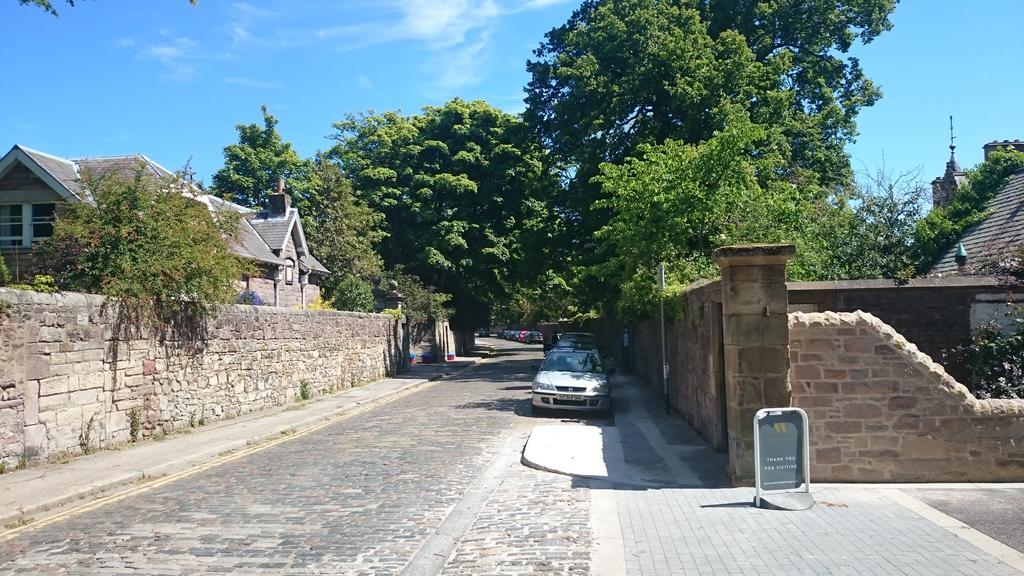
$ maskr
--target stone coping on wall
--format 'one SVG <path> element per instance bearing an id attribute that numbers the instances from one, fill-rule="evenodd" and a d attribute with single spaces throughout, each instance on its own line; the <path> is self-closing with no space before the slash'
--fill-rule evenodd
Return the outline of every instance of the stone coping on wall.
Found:
<path id="1" fill-rule="evenodd" d="M 105 296 L 85 293 L 70 292 L 45 293 L 28 290 L 5 288 L 0 287 L 0 298 L 14 305 L 56 305 L 78 307 L 91 306 L 102 306 L 115 298 Z M 342 316 L 367 319 L 384 317 L 393 318 L 387 314 L 381 314 L 331 310 L 320 310 L 267 306 L 258 306 L 239 304 L 231 304 L 224 307 L 225 311 L 235 310 L 260 314 L 298 314 Z"/>
<path id="2" fill-rule="evenodd" d="M 928 383 L 958 400 L 970 415 L 1024 417 L 1024 400 L 1004 399 L 977 399 L 968 388 L 949 375 L 941 365 L 935 362 L 890 326 L 871 314 L 858 311 L 848 313 L 826 312 L 807 313 L 797 312 L 789 314 L 789 328 L 835 327 L 839 326 L 860 327 L 869 327 L 887 344 L 917 370 Z"/>
<path id="3" fill-rule="evenodd" d="M 948 277 L 934 277 L 914 278 L 907 281 L 900 281 L 889 279 L 848 280 L 826 281 L 791 281 L 786 284 L 790 291 L 854 290 L 892 290 L 920 288 L 966 288 L 989 287 L 1013 287 L 1009 279 L 997 276 L 950 276 Z"/>

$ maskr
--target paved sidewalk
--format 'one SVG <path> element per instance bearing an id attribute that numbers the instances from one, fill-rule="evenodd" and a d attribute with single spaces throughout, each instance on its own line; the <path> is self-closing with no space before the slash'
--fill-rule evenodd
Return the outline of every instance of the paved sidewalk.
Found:
<path id="1" fill-rule="evenodd" d="M 678 416 L 665 416 L 659 394 L 629 377 L 617 377 L 615 426 L 594 426 L 577 422 L 535 428 L 524 455 L 525 464 L 566 474 L 591 487 L 593 542 L 591 571 L 595 576 L 621 574 L 640 576 L 691 574 L 738 575 L 943 575 L 1018 576 L 1024 572 L 1024 555 L 939 512 L 913 496 L 917 493 L 902 486 L 812 484 L 817 505 L 809 511 L 787 512 L 753 508 L 753 488 L 731 488 L 725 476 L 726 456 L 712 451 Z M 1024 522 L 1024 511 L 1017 511 L 1017 522 Z"/>
<path id="2" fill-rule="evenodd" d="M 212 424 L 169 436 L 160 441 L 148 440 L 75 458 L 65 464 L 44 464 L 0 475 L 0 525 L 9 527 L 58 512 L 60 508 L 135 483 L 208 464 L 246 447 L 268 441 L 395 398 L 444 376 L 475 364 L 481 357 L 463 359 L 445 364 L 415 365 L 407 373 L 308 401 Z"/>

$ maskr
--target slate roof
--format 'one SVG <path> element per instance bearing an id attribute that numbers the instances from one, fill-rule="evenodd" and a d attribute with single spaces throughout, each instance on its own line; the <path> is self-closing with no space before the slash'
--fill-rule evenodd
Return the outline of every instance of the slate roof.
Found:
<path id="1" fill-rule="evenodd" d="M 252 226 L 272 249 L 279 250 L 284 249 L 293 227 L 298 219 L 297 209 L 290 209 L 287 214 L 272 215 L 266 211 L 255 212 L 249 219 Z"/>
<path id="2" fill-rule="evenodd" d="M 958 241 L 963 244 L 968 256 L 968 265 L 976 265 L 1003 255 L 1015 247 L 1024 245 L 1024 169 L 1010 176 L 1006 184 L 987 206 L 989 215 L 982 221 L 967 229 Z M 958 267 L 955 258 L 958 243 L 954 243 L 931 270 L 929 274 L 946 274 L 957 273 Z"/>
<path id="3" fill-rule="evenodd" d="M 241 257 L 259 262 L 277 265 L 285 265 L 284 260 L 278 257 L 251 226 L 247 218 L 241 218 L 239 233 L 230 246 L 232 252 Z M 195 195 L 195 199 L 207 205 L 210 210 L 231 210 L 246 215 L 251 214 L 252 210 L 221 198 L 207 194 Z"/>
<path id="4" fill-rule="evenodd" d="M 136 169 L 140 164 L 152 174 L 159 177 L 167 177 L 173 175 L 170 171 L 141 154 L 134 154 L 123 156 L 98 157 L 71 159 L 78 166 L 80 172 L 96 178 L 102 178 L 112 173 L 127 175 L 133 174 Z"/>
<path id="5" fill-rule="evenodd" d="M 316 272 L 323 274 L 330 273 L 312 254 L 307 254 L 300 257 L 299 262 L 300 266 L 300 270 Z"/>
<path id="6" fill-rule="evenodd" d="M 273 265 L 284 265 L 285 261 L 274 253 L 285 248 L 289 237 L 295 236 L 300 271 L 328 274 L 328 270 L 309 253 L 297 210 L 293 208 L 285 215 L 276 216 L 263 211 L 258 212 L 211 195 L 202 193 L 197 187 L 191 185 L 192 193 L 185 190 L 185 194 L 204 204 L 211 210 L 228 209 L 243 214 L 241 229 L 231 248 L 233 252 L 241 257 Z M 97 178 L 102 178 L 112 173 L 131 174 L 141 163 L 148 172 L 157 177 L 172 176 L 172 172 L 142 154 L 102 157 L 89 157 L 74 159 L 65 159 L 16 144 L 1 160 L 10 160 L 12 155 L 24 163 L 23 153 L 42 170 L 42 174 L 51 179 L 48 183 L 61 189 L 55 190 L 70 201 L 91 201 L 82 179 L 85 174 Z"/>
<path id="7" fill-rule="evenodd" d="M 15 145 L 9 153 L 19 150 L 28 156 L 60 185 L 77 200 L 87 200 L 88 196 L 82 186 L 77 166 L 70 160 L 61 158 L 19 145 Z"/>
<path id="8" fill-rule="evenodd" d="M 291 207 L 286 214 L 273 214 L 266 210 L 262 210 L 251 214 L 246 217 L 247 221 L 269 247 L 274 250 L 283 250 L 286 246 L 289 238 L 293 238 L 298 256 L 299 271 L 313 272 L 327 274 L 328 270 L 309 253 L 301 223 L 297 209 Z"/>

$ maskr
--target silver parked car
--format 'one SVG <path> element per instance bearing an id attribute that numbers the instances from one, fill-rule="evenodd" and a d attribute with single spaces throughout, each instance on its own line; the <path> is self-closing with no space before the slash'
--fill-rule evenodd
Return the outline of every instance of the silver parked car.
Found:
<path id="1" fill-rule="evenodd" d="M 532 389 L 532 405 L 536 414 L 546 409 L 579 410 L 611 412 L 611 389 L 607 376 L 614 371 L 606 373 L 597 352 L 593 350 L 554 349 L 549 352 L 533 382 Z"/>
<path id="2" fill-rule="evenodd" d="M 592 333 L 569 332 L 558 335 L 558 341 L 553 344 L 552 349 L 596 350 L 596 340 Z"/>

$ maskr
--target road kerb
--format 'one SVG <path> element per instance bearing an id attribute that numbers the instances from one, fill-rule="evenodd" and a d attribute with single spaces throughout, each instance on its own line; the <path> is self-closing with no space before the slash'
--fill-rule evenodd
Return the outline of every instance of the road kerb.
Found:
<path id="1" fill-rule="evenodd" d="M 980 550 L 1024 574 L 1024 554 L 998 541 L 960 521 L 897 489 L 883 489 L 887 496 L 897 503 L 960 538 L 968 542 Z"/>

